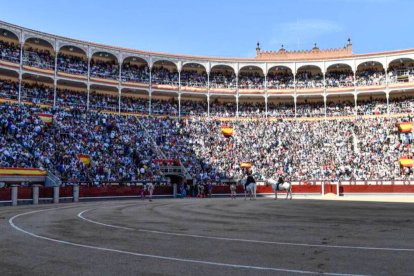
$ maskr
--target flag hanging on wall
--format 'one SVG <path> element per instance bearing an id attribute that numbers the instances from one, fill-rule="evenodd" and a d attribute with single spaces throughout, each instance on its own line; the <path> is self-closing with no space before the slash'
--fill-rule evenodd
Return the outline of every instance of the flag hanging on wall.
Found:
<path id="1" fill-rule="evenodd" d="M 413 167 L 413 159 L 408 157 L 400 157 L 400 165 L 403 167 Z"/>
<path id="2" fill-rule="evenodd" d="M 225 137 L 232 137 L 234 132 L 232 127 L 226 126 L 221 126 L 221 128 L 222 132 Z"/>
<path id="3" fill-rule="evenodd" d="M 45 113 L 39 113 L 38 116 L 44 123 L 49 125 L 53 123 L 53 115 Z"/>
<path id="4" fill-rule="evenodd" d="M 241 162 L 240 165 L 241 168 L 250 168 L 252 165 L 252 163 L 250 162 Z"/>
<path id="5" fill-rule="evenodd" d="M 91 161 L 90 156 L 85 154 L 78 154 L 78 156 L 77 154 L 78 158 L 84 165 L 89 166 Z"/>
<path id="6" fill-rule="evenodd" d="M 412 131 L 412 122 L 401 122 L 397 123 L 397 124 L 399 131 L 399 132 L 404 133 L 408 133 Z"/>

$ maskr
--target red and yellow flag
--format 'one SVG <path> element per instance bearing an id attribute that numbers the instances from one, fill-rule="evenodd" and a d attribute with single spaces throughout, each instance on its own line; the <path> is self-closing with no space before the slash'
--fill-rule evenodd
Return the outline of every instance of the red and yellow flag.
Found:
<path id="1" fill-rule="evenodd" d="M 413 167 L 413 159 L 408 157 L 400 157 L 400 165 L 403 167 Z"/>
<path id="2" fill-rule="evenodd" d="M 45 176 L 47 175 L 47 171 L 33 168 L 0 168 L 0 175 L 4 175 L 11 176 L 9 175 L 30 176 Z"/>
<path id="3" fill-rule="evenodd" d="M 91 162 L 90 156 L 85 154 L 78 154 L 78 157 L 79 159 L 84 165 L 89 166 Z"/>
<path id="4" fill-rule="evenodd" d="M 39 113 L 38 116 L 45 124 L 52 124 L 53 122 L 53 115 L 45 113 Z"/>
<path id="5" fill-rule="evenodd" d="M 252 164 L 252 162 L 241 162 L 240 165 L 241 168 L 251 168 Z"/>
<path id="6" fill-rule="evenodd" d="M 412 131 L 412 123 L 410 122 L 400 122 L 398 123 L 397 123 L 399 131 L 400 132 L 404 133 L 408 133 Z"/>
<path id="7" fill-rule="evenodd" d="M 225 137 L 229 137 L 233 136 L 233 128 L 228 126 L 221 126 L 221 128 L 222 132 Z"/>

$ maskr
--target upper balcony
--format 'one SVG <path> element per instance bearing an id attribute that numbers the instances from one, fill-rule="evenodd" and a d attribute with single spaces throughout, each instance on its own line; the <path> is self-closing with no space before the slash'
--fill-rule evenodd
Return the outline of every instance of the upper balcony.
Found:
<path id="1" fill-rule="evenodd" d="M 262 51 L 258 44 L 255 58 L 227 58 L 164 54 L 103 45 L 56 36 L 27 29 L 0 21 L 0 68 L 13 70 L 21 75 L 28 73 L 46 77 L 76 81 L 92 84 L 110 86 L 120 90 L 125 89 L 192 94 L 204 94 L 244 96 L 302 96 L 368 93 L 379 91 L 402 91 L 414 89 L 414 49 L 365 54 L 352 54 L 352 45 L 350 39 L 344 48 L 323 50 L 316 46 L 306 51 L 289 51 L 283 48 L 277 51 Z"/>

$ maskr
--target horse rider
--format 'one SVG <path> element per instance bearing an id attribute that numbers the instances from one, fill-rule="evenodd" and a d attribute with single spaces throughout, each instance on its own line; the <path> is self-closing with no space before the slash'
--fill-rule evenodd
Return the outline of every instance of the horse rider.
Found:
<path id="1" fill-rule="evenodd" d="M 278 180 L 276 190 L 279 190 L 279 185 L 283 185 L 284 183 L 284 181 L 283 174 L 280 174 Z"/>
<path id="2" fill-rule="evenodd" d="M 247 172 L 247 179 L 245 183 L 245 190 L 246 190 L 248 185 L 252 183 L 256 183 L 256 182 L 252 174 L 252 171 L 250 170 L 248 171 Z"/>

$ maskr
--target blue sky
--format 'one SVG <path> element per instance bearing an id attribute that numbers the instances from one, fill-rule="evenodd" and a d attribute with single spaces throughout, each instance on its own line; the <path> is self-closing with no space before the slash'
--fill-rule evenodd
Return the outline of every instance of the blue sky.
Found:
<path id="1" fill-rule="evenodd" d="M 261 0 L 211 0 L 207 1 L 187 0 L 118 1 L 66 0 L 20 0 L 3 2 L 0 12 L 0 20 L 5 21 L 33 29 L 63 36 L 112 45 L 163 52 L 215 56 L 254 57 L 256 41 L 260 41 L 263 50 L 278 50 L 283 43 L 288 50 L 311 49 L 315 41 L 320 48 L 332 48 L 345 46 L 348 35 L 351 36 L 355 53 L 362 53 L 398 49 L 414 48 L 414 1 L 410 0 L 308 0 L 269 1 Z"/>

